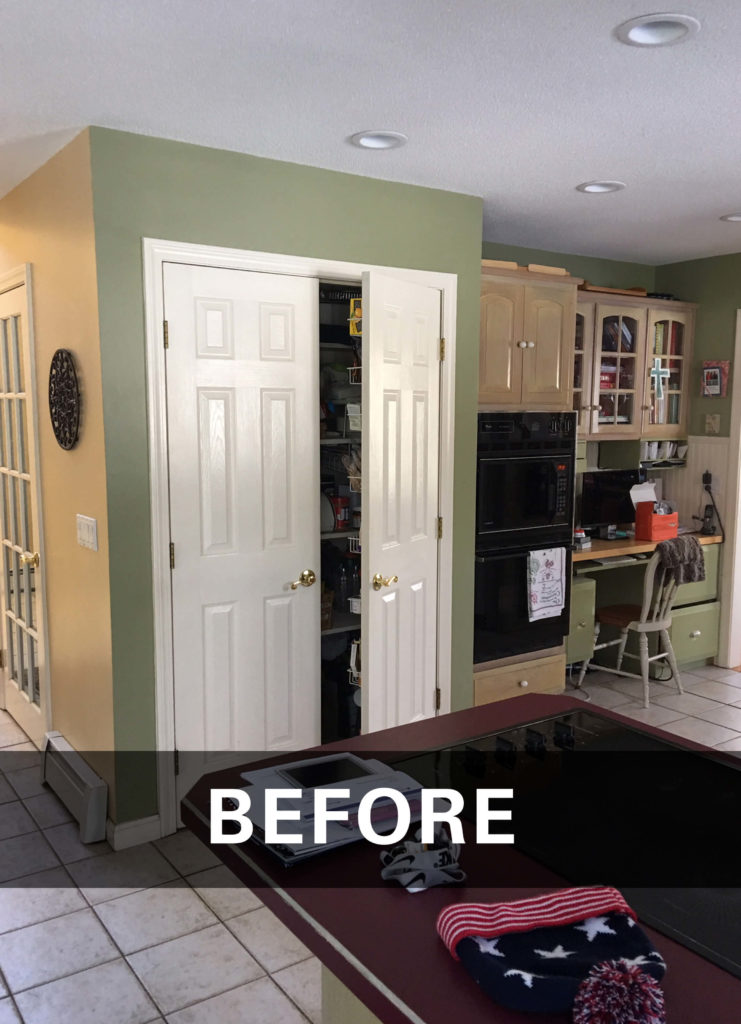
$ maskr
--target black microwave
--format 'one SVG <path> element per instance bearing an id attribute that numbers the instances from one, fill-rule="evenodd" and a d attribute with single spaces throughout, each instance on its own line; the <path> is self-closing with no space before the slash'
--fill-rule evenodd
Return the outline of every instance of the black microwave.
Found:
<path id="1" fill-rule="evenodd" d="M 482 551 L 522 545 L 545 546 L 554 543 L 571 543 L 573 525 L 575 456 L 575 415 L 542 413 L 478 413 L 476 518 L 476 549 Z"/>

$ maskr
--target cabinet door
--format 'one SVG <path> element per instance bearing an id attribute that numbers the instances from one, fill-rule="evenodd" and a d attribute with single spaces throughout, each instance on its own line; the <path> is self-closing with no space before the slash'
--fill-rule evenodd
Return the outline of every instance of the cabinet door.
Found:
<path id="1" fill-rule="evenodd" d="M 593 364 L 595 309 L 594 303 L 585 304 L 577 303 L 575 327 L 573 374 L 572 407 L 577 415 L 577 431 L 579 436 L 585 436 L 591 433 L 593 414 L 599 409 L 594 403 L 592 394 L 593 378 L 592 368 Z"/>
<path id="2" fill-rule="evenodd" d="M 593 413 L 592 432 L 601 436 L 640 437 L 644 385 L 646 309 L 619 305 L 611 306 L 599 304 L 596 310 L 596 322 L 593 367 L 593 393 L 597 410 Z"/>
<path id="3" fill-rule="evenodd" d="M 645 396 L 643 407 L 642 436 L 669 437 L 683 436 L 686 424 L 686 410 L 689 393 L 687 386 L 687 374 L 691 366 L 690 357 L 691 336 L 694 317 L 692 311 L 664 310 L 651 309 L 648 314 Z"/>
<path id="4" fill-rule="evenodd" d="M 522 363 L 523 349 L 518 346 L 522 341 L 524 287 L 520 284 L 502 283 L 483 280 L 482 285 L 480 331 L 479 403 L 501 406 L 520 407 L 522 399 Z"/>
<path id="5" fill-rule="evenodd" d="M 523 339 L 527 347 L 522 350 L 522 407 L 529 409 L 550 409 L 571 410 L 572 362 L 576 301 L 575 288 L 534 285 L 524 288 Z"/>

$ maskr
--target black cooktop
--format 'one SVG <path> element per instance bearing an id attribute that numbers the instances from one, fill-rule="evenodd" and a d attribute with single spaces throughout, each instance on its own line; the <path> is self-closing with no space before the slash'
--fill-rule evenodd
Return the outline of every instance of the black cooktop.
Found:
<path id="1" fill-rule="evenodd" d="M 404 755 L 404 769 L 428 785 L 449 785 L 464 792 L 487 786 L 511 786 L 515 793 L 512 822 L 516 847 L 575 885 L 612 884 L 623 892 L 642 920 L 741 978 L 741 759 L 687 748 L 588 709 L 532 721 L 510 730 L 488 734 L 431 755 Z M 469 876 L 469 884 L 502 884 L 483 878 Z"/>

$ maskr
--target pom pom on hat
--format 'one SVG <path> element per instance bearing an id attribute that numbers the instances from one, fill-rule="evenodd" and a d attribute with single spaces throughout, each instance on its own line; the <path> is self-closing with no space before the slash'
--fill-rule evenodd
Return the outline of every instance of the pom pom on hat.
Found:
<path id="1" fill-rule="evenodd" d="M 581 984 L 574 1001 L 573 1024 L 662 1024 L 666 1023 L 663 992 L 657 981 L 638 966 L 629 964 L 624 960 L 613 960 L 596 964 Z"/>

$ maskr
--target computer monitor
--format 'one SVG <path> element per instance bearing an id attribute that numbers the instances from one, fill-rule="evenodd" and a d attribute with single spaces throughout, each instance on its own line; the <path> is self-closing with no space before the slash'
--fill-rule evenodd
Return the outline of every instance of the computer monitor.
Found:
<path id="1" fill-rule="evenodd" d="M 635 521 L 635 509 L 630 497 L 630 488 L 641 481 L 641 472 L 637 470 L 607 470 L 596 472 L 584 472 L 582 479 L 581 506 L 580 524 L 585 530 L 605 526 L 631 523 Z"/>

